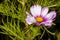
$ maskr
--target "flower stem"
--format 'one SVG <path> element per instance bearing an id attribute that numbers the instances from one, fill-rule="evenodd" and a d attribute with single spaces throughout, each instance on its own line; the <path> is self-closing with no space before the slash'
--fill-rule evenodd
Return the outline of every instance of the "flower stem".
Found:
<path id="1" fill-rule="evenodd" d="M 40 38 L 41 40 L 45 32 L 45 30 L 44 30 Z"/>
<path id="2" fill-rule="evenodd" d="M 54 35 L 56 34 L 51 32 L 44 26 L 43 25 L 44 28 L 49 34 Z"/>
<path id="3" fill-rule="evenodd" d="M 28 40 L 32 39 L 30 37 L 30 31 L 28 31 L 27 34 L 27 40 Z M 28 24 L 26 24 L 26 30 L 30 29 L 29 28 Z"/>

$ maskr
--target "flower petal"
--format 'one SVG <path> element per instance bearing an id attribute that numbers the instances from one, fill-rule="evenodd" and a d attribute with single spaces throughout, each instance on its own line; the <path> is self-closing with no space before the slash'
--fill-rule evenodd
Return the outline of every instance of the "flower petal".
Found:
<path id="1" fill-rule="evenodd" d="M 44 24 L 46 26 L 52 26 L 52 20 L 48 20 L 48 21 L 41 23 Z"/>
<path id="2" fill-rule="evenodd" d="M 28 14 L 27 15 L 26 22 L 29 24 L 31 24 L 36 22 L 35 18 Z"/>
<path id="3" fill-rule="evenodd" d="M 41 6 L 37 5 L 35 5 L 31 7 L 30 10 L 32 15 L 35 16 L 40 16 L 41 12 Z"/>
<path id="4" fill-rule="evenodd" d="M 53 19 L 56 17 L 56 13 L 57 12 L 54 11 L 50 12 L 50 13 L 46 15 L 46 17 L 48 20 Z"/>
<path id="5" fill-rule="evenodd" d="M 49 9 L 48 7 L 44 7 L 43 9 L 42 7 L 42 14 L 40 15 L 44 16 L 48 13 Z"/>
<path id="6" fill-rule="evenodd" d="M 37 22 L 36 24 L 37 26 L 41 25 L 41 23 Z"/>
<path id="7" fill-rule="evenodd" d="M 27 11 L 26 13 L 27 17 L 30 17 L 31 16 Z"/>

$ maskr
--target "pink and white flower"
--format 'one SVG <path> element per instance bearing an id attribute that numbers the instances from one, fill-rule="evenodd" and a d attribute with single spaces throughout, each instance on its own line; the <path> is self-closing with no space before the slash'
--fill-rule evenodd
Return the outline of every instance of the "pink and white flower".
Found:
<path id="1" fill-rule="evenodd" d="M 31 14 L 30 14 L 27 12 L 26 11 L 27 16 L 26 21 L 29 25 L 35 23 L 39 26 L 39 25 L 44 24 L 46 26 L 52 26 L 53 20 L 56 16 L 56 12 L 54 11 L 52 11 L 48 13 L 49 9 L 50 8 L 46 7 L 42 8 L 42 7 L 38 5 L 35 5 L 30 8 Z"/>

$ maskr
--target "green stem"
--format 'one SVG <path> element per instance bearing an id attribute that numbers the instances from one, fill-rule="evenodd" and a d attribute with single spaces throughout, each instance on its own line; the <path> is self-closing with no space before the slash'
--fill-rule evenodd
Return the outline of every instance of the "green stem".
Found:
<path id="1" fill-rule="evenodd" d="M 41 40 L 45 32 L 45 30 L 44 30 L 40 38 Z"/>
<path id="2" fill-rule="evenodd" d="M 44 28 L 49 34 L 54 35 L 56 34 L 51 32 L 44 26 L 43 25 Z"/>
<path id="3" fill-rule="evenodd" d="M 50 7 L 54 7 L 58 6 L 56 3 L 55 5 L 47 6 Z"/>
<path id="4" fill-rule="evenodd" d="M 27 34 L 27 40 L 28 40 L 32 39 L 30 37 L 30 31 L 28 31 Z M 26 24 L 26 30 L 30 29 L 29 28 L 28 24 Z"/>

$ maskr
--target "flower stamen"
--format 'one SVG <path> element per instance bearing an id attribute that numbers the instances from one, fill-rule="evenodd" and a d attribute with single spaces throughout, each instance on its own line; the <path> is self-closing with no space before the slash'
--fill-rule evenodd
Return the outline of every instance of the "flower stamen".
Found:
<path id="1" fill-rule="evenodd" d="M 39 16 L 37 17 L 36 18 L 37 23 L 38 22 L 42 22 L 43 20 L 43 18 Z"/>

